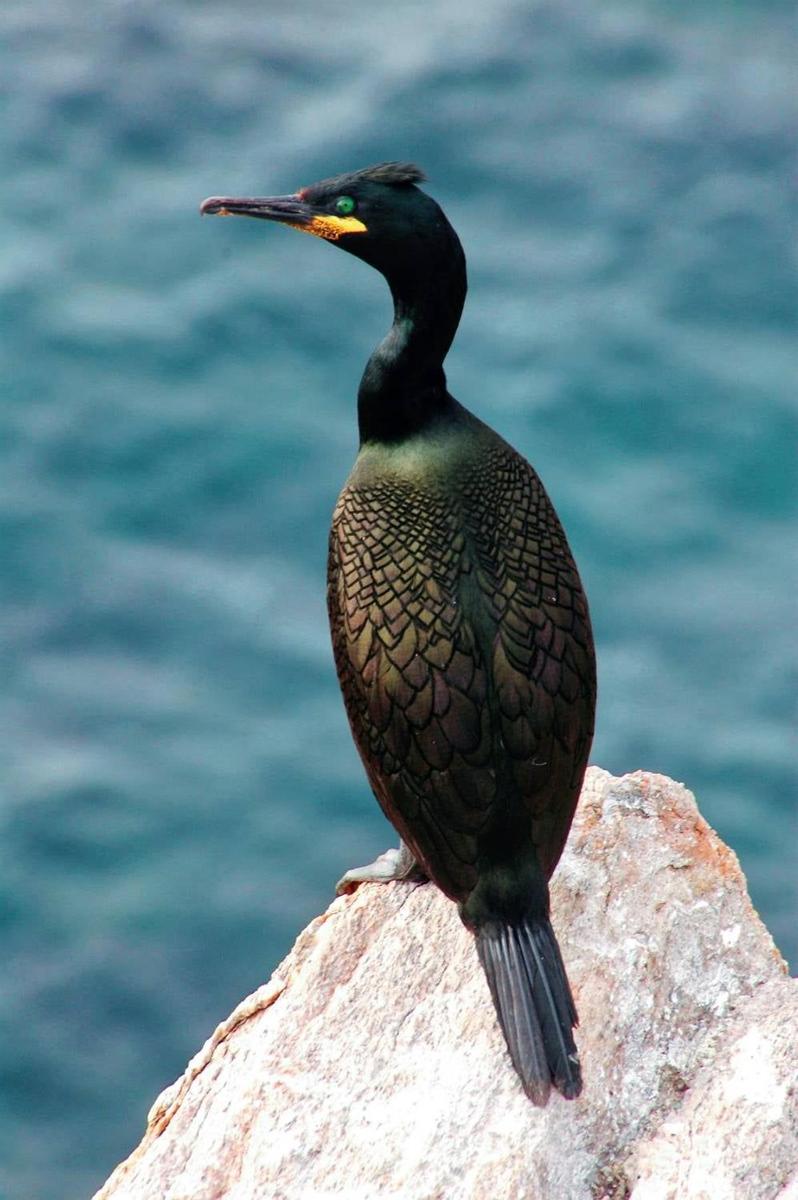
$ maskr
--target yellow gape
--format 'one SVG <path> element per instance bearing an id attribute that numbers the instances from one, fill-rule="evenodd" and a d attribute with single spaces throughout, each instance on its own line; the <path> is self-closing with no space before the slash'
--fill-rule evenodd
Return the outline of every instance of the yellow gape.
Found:
<path id="1" fill-rule="evenodd" d="M 331 241 L 337 241 L 339 237 L 345 234 L 366 233 L 367 229 L 366 225 L 354 216 L 345 216 L 325 215 L 315 215 L 307 224 L 294 224 L 286 222 L 296 229 Z"/>

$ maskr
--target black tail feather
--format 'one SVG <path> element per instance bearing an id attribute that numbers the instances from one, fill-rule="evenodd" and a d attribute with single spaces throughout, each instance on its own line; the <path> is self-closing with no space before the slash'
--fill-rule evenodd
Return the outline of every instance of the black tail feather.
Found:
<path id="1" fill-rule="evenodd" d="M 553 1084 L 567 1099 L 579 1096 L 582 1086 L 580 1066 L 572 1030 L 579 1022 L 560 953 L 551 925 L 547 918 L 528 918 L 518 925 L 489 924 L 476 930 L 477 951 L 488 981 L 499 1020 L 513 1064 L 530 1099 L 537 1105 L 546 1105 Z"/>

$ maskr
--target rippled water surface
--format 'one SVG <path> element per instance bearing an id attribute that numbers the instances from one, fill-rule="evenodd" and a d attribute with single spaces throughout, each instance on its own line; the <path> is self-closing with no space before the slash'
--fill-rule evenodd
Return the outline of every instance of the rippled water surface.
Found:
<path id="1" fill-rule="evenodd" d="M 601 698 L 593 760 L 617 773 L 646 767 L 686 781 L 709 819 L 739 854 L 756 904 L 785 952 L 795 956 L 794 771 L 787 724 L 794 657 L 795 571 L 790 567 L 796 290 L 790 160 L 796 127 L 790 6 L 771 3 L 401 2 L 357 10 L 336 0 L 287 3 L 6 0 L 0 8 L 2 377 L 0 499 L 2 610 L 0 922 L 4 968 L 0 1196 L 57 1200 L 86 1196 L 140 1137 L 147 1106 L 234 1003 L 266 977 L 300 928 L 327 903 L 338 874 L 391 842 L 351 747 L 331 662 L 324 609 L 324 556 L 329 513 L 355 451 L 354 395 L 363 361 L 389 321 L 388 293 L 376 274 L 330 247 L 257 222 L 199 220 L 197 202 L 211 192 L 278 192 L 387 157 L 419 160 L 466 246 L 472 290 L 448 370 L 452 392 L 511 440 L 538 466 L 567 526 L 591 599 L 599 647 Z"/>

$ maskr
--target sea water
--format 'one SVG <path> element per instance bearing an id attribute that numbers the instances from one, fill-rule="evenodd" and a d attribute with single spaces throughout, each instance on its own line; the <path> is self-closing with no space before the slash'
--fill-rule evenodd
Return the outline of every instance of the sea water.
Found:
<path id="1" fill-rule="evenodd" d="M 794 750 L 788 735 L 795 620 L 792 542 L 796 284 L 789 194 L 796 119 L 789 5 L 769 3 L 395 1 L 361 10 L 337 0 L 230 0 L 217 6 L 193 0 L 5 0 L 0 8 L 2 401 L 0 408 L 0 565 L 2 608 L 0 914 L 4 1035 L 0 1041 L 0 1194 L 6 1200 L 87 1196 L 141 1136 L 148 1106 L 236 1001 L 267 977 L 303 925 L 329 902 L 336 877 L 392 843 L 352 748 L 332 664 L 323 598 L 328 517 L 356 450 L 354 398 L 363 362 L 391 319 L 388 292 L 379 276 L 334 248 L 260 222 L 200 220 L 197 203 L 209 193 L 278 193 L 389 157 L 418 160 L 466 246 L 471 282 L 465 316 L 447 367 L 451 391 L 536 464 L 565 524 L 590 597 L 599 654 L 600 698 L 593 761 L 618 774 L 640 768 L 667 773 L 694 789 L 702 812 L 739 854 L 755 903 L 785 953 L 795 955 Z"/>

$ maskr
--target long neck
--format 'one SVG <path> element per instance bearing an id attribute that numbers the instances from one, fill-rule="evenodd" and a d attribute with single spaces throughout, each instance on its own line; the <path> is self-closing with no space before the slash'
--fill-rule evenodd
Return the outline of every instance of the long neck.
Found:
<path id="1" fill-rule="evenodd" d="M 396 442 L 418 432 L 436 421 L 453 404 L 447 392 L 443 363 L 459 323 L 466 292 L 465 262 L 458 242 L 453 253 L 443 261 L 429 263 L 421 274 L 413 269 L 392 271 L 387 276 L 394 302 L 394 319 L 391 329 L 372 354 L 365 368 L 358 394 L 358 417 L 361 444 L 370 441 Z"/>

